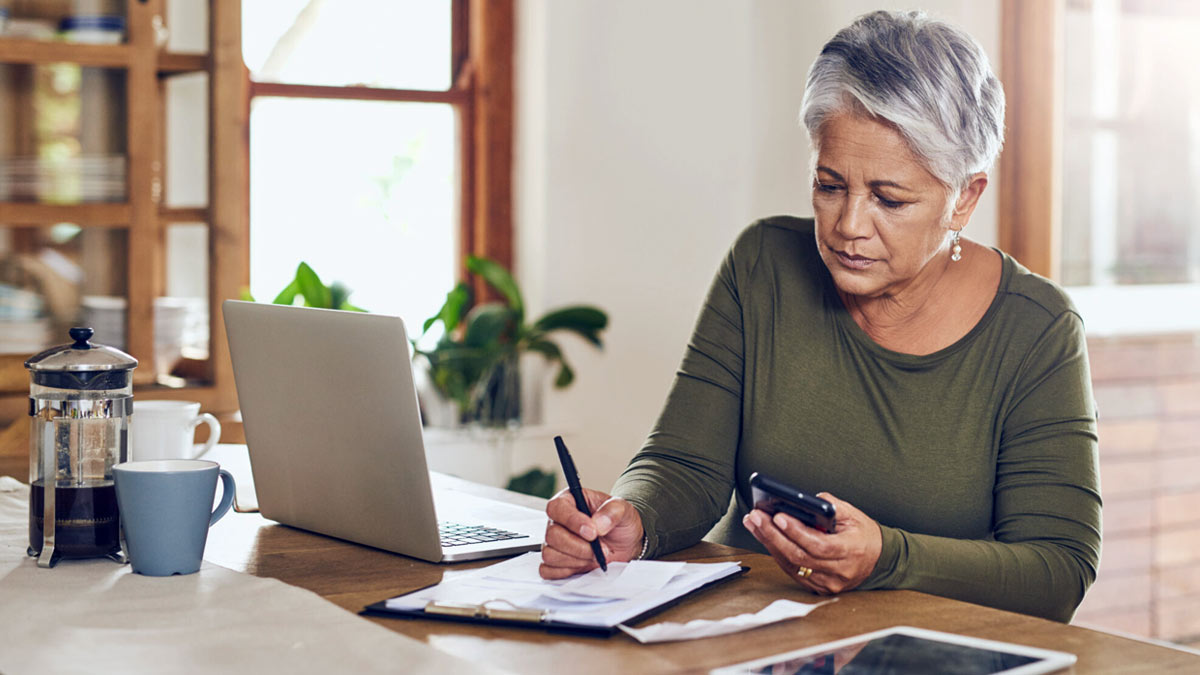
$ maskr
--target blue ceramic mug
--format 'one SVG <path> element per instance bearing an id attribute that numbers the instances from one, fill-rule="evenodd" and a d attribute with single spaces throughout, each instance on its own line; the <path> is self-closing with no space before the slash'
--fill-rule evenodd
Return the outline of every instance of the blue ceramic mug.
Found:
<path id="1" fill-rule="evenodd" d="M 217 463 L 205 460 L 153 460 L 128 462 L 115 465 L 113 471 L 120 517 L 125 537 L 125 549 L 135 573 L 151 576 L 169 576 L 175 574 L 191 574 L 199 570 L 210 525 L 218 521 L 230 508 L 235 490 L 234 480 L 229 472 L 221 469 Z M 223 483 L 222 498 L 216 509 L 212 510 L 218 476 Z"/>

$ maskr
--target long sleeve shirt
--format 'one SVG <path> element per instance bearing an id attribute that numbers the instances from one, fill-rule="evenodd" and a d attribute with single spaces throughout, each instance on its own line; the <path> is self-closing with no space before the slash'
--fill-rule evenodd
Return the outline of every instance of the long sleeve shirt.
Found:
<path id="1" fill-rule="evenodd" d="M 646 443 L 619 478 L 613 493 L 630 501 L 641 513 L 651 554 L 667 553 L 706 539 L 758 551 L 765 550 L 741 524 L 751 507 L 748 475 L 759 470 L 811 493 L 827 491 L 859 508 L 881 525 L 882 553 L 862 589 L 911 589 L 1068 622 L 1097 573 L 1101 534 L 1096 415 L 1081 319 L 1061 289 L 1002 254 L 1002 276 L 995 298 L 979 323 L 954 344 L 926 356 L 892 352 L 873 341 L 849 315 L 817 250 L 811 219 L 776 217 L 754 223 L 737 239 L 713 281 L 664 408 Z"/>

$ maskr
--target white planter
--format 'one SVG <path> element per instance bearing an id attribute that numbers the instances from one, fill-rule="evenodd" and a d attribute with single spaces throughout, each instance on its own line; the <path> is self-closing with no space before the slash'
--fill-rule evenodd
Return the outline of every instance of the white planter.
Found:
<path id="1" fill-rule="evenodd" d="M 424 440 L 428 469 L 486 485 L 504 487 L 510 478 L 534 467 L 559 474 L 557 458 L 553 443 L 554 431 L 546 427 L 528 426 L 509 429 L 474 427 L 446 428 L 425 428 Z"/>
<path id="2" fill-rule="evenodd" d="M 521 355 L 519 360 L 521 376 L 521 419 L 524 427 L 535 427 L 542 423 L 544 393 L 552 386 L 551 379 L 556 370 L 552 373 L 544 357 L 535 353 L 526 353 Z M 458 429 L 462 426 L 459 420 L 459 412 L 455 403 L 442 397 L 431 383 L 425 360 L 418 358 L 413 364 L 413 377 L 420 401 L 424 424 L 427 429 Z"/>

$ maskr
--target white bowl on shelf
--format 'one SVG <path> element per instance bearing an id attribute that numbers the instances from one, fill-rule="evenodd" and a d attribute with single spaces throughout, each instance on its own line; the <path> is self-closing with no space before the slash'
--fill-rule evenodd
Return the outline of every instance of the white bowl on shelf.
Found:
<path id="1" fill-rule="evenodd" d="M 127 302 L 125 298 L 117 296 L 82 296 L 79 324 L 93 329 L 93 341 L 122 350 L 126 349 L 125 321 Z"/>
<path id="2" fill-rule="evenodd" d="M 184 348 L 194 342 L 197 324 L 201 322 L 207 325 L 206 305 L 202 298 L 173 297 L 165 296 L 154 299 L 154 324 L 156 369 L 159 374 L 166 374 L 183 354 Z M 94 342 L 126 350 L 126 318 L 127 299 L 120 296 L 84 296 L 81 300 L 80 325 L 94 329 Z"/>
<path id="3" fill-rule="evenodd" d="M 51 320 L 47 317 L 32 319 L 0 319 L 0 354 L 19 354 L 32 355 L 40 352 L 50 346 L 52 338 Z"/>

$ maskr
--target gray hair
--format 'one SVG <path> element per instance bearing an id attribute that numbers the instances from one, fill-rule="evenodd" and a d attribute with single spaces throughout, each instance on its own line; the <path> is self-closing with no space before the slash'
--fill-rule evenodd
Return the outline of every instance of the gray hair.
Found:
<path id="1" fill-rule="evenodd" d="M 1005 101 L 1002 86 L 990 67 L 986 53 L 974 38 L 959 28 L 930 18 L 920 11 L 900 12 L 878 11 L 863 15 L 835 35 L 824 47 L 809 71 L 800 115 L 815 148 L 824 122 L 841 112 L 863 112 L 891 123 L 932 174 L 946 185 L 952 202 L 974 173 L 989 171 L 1003 145 Z"/>

